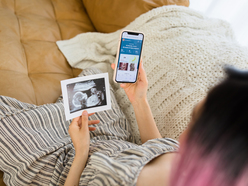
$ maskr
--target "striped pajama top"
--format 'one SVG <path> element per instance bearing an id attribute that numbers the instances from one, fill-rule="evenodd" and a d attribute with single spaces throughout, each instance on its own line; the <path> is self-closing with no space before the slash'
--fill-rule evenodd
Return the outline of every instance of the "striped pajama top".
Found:
<path id="1" fill-rule="evenodd" d="M 93 150 L 96 146 L 101 148 L 101 150 L 92 154 L 89 159 L 89 161 L 81 177 L 80 182 L 83 185 L 122 185 L 120 186 L 131 185 L 129 186 L 136 185 L 139 173 L 142 169 L 148 162 L 162 154 L 170 152 L 174 152 L 178 150 L 178 143 L 172 139 L 167 138 L 155 139 L 148 141 L 142 145 L 138 145 L 124 141 L 119 140 L 101 141 L 96 142 L 90 145 Z"/>
<path id="2" fill-rule="evenodd" d="M 6 185 L 64 185 L 75 155 L 75 149 L 68 133 L 68 129 L 70 122 L 65 120 L 63 102 L 61 97 L 56 103 L 39 106 L 21 102 L 15 99 L 3 96 L 0 96 L 0 170 L 4 172 L 4 181 Z M 141 145 L 134 144 L 130 129 L 129 123 L 117 103 L 114 95 L 114 91 L 111 88 L 111 110 L 99 112 L 89 117 L 90 120 L 100 120 L 100 124 L 96 125 L 96 130 L 90 132 L 91 144 L 90 142 L 89 157 L 86 166 L 80 178 L 79 185 L 135 185 L 139 174 L 142 168 L 152 159 L 162 154 L 169 152 L 173 152 L 178 150 L 178 143 L 171 139 L 152 139 Z M 100 72 L 95 69 L 85 69 L 81 75 L 90 75 Z"/>

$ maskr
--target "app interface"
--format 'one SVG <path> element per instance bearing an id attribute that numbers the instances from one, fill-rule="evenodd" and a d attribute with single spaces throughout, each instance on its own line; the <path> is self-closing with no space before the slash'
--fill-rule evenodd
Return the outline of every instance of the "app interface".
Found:
<path id="1" fill-rule="evenodd" d="M 122 36 L 121 41 L 119 56 L 118 64 L 117 68 L 116 81 L 121 82 L 134 82 L 136 79 L 138 68 L 139 60 L 141 52 L 142 45 L 143 39 L 143 34 L 133 35 L 129 34 L 125 31 Z"/>

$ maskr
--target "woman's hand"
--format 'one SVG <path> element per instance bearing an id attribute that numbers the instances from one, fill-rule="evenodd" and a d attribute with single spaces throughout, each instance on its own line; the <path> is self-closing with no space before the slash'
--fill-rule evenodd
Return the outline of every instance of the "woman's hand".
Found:
<path id="1" fill-rule="evenodd" d="M 88 116 L 90 116 L 94 114 L 94 113 L 88 115 L 87 111 L 83 111 L 82 116 L 75 118 L 74 118 L 69 127 L 69 133 L 71 137 L 75 150 L 76 153 L 72 164 L 68 175 L 66 181 L 64 185 L 66 186 L 77 185 L 79 184 L 80 177 L 83 171 L 87 161 L 88 157 L 90 138 L 89 131 L 93 131 L 97 128 L 93 127 L 88 127 L 88 125 L 96 124 L 100 122 L 99 120 L 92 120 L 88 121 Z"/>
<path id="2" fill-rule="evenodd" d="M 68 130 L 74 146 L 76 153 L 76 155 L 79 155 L 89 151 L 90 138 L 89 131 L 93 131 L 97 128 L 93 127 L 89 127 L 88 125 L 98 124 L 101 121 L 97 120 L 88 120 L 88 116 L 90 116 L 94 114 L 94 113 L 88 115 L 88 113 L 87 111 L 83 111 L 82 115 L 80 117 L 74 118 L 69 127 L 69 130 Z"/>
<path id="3" fill-rule="evenodd" d="M 161 136 L 156 125 L 156 124 L 146 97 L 147 91 L 148 83 L 145 71 L 143 67 L 143 64 L 141 59 L 141 64 L 140 64 L 138 77 L 136 83 L 129 83 L 121 84 L 121 86 L 125 91 L 129 99 L 133 106 L 137 122 L 139 129 L 140 134 L 142 143 L 144 143 L 148 140 L 157 138 L 161 138 Z M 114 69 L 115 65 L 113 64 L 110 66 Z"/>
<path id="4" fill-rule="evenodd" d="M 143 67 L 143 63 L 142 60 L 141 60 L 139 68 L 139 72 L 138 77 L 136 83 L 124 83 L 120 85 L 125 91 L 131 103 L 134 104 L 140 101 L 142 101 L 146 99 L 146 98 L 148 83 L 145 71 Z M 110 65 L 113 69 L 115 68 L 115 64 L 114 63 Z"/>

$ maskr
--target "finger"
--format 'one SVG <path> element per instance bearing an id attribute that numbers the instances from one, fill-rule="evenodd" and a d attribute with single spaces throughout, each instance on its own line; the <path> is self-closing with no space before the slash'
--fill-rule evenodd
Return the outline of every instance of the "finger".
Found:
<path id="1" fill-rule="evenodd" d="M 88 113 L 85 109 L 82 114 L 82 118 L 81 119 L 82 123 L 82 127 L 86 127 L 87 126 L 88 128 Z"/>
<path id="2" fill-rule="evenodd" d="M 100 123 L 100 120 L 89 120 L 88 123 L 88 125 L 91 125 Z"/>
<path id="3" fill-rule="evenodd" d="M 82 116 L 80 116 L 78 122 L 77 122 L 79 127 L 81 128 L 82 122 Z"/>
<path id="4" fill-rule="evenodd" d="M 145 70 L 143 66 L 143 62 L 141 58 L 139 69 L 139 76 L 140 80 L 145 81 L 147 80 L 146 74 Z"/>
<path id="5" fill-rule="evenodd" d="M 91 116 L 95 114 L 95 112 L 93 113 L 89 113 L 88 116 Z"/>
<path id="6" fill-rule="evenodd" d="M 70 125 L 78 125 L 78 122 L 80 118 L 80 116 L 75 118 L 72 120 L 72 121 Z"/>
<path id="7" fill-rule="evenodd" d="M 111 66 L 111 67 L 114 71 L 115 67 L 115 63 L 112 63 Z"/>
<path id="8" fill-rule="evenodd" d="M 121 87 L 124 88 L 126 87 L 126 84 L 120 84 Z"/>
<path id="9" fill-rule="evenodd" d="M 122 88 L 126 88 L 130 86 L 132 84 L 128 83 L 124 83 L 120 85 Z"/>
<path id="10" fill-rule="evenodd" d="M 143 66 L 143 60 L 142 59 L 140 60 L 139 71 L 140 71 L 144 69 Z"/>
<path id="11" fill-rule="evenodd" d="M 95 131 L 97 129 L 94 127 L 89 127 L 89 131 Z"/>

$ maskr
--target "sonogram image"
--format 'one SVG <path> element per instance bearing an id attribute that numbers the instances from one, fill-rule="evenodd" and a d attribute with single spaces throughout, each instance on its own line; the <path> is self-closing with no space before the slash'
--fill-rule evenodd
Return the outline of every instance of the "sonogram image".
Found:
<path id="1" fill-rule="evenodd" d="M 69 84 L 67 86 L 68 96 L 70 111 L 70 113 L 85 109 L 99 106 L 106 105 L 106 91 L 104 78 L 100 78 L 98 79 L 90 80 Z"/>

